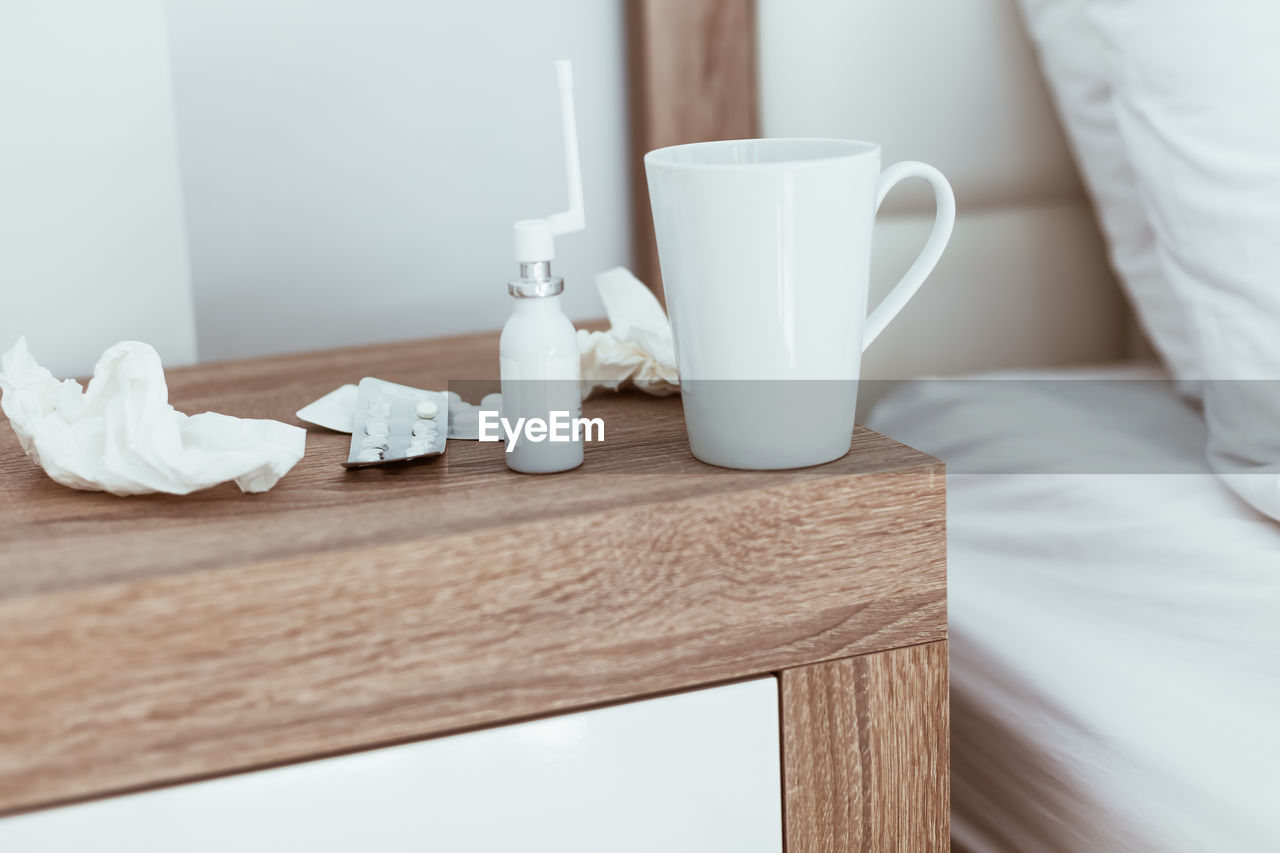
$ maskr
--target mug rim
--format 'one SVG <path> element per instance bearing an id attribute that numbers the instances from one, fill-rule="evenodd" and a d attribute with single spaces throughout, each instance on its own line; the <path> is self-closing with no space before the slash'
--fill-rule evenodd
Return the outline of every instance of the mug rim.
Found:
<path id="1" fill-rule="evenodd" d="M 759 170 L 773 168 L 790 168 L 810 166 L 836 161 L 856 159 L 880 153 L 880 146 L 876 143 L 861 140 L 833 137 L 760 137 L 687 143 L 657 148 L 646 153 L 643 158 L 644 164 L 677 169 L 704 170 Z M 678 161 L 669 156 L 674 152 L 697 148 L 701 149 L 740 146 L 748 143 L 777 143 L 780 147 L 791 144 L 830 144 L 847 146 L 849 150 L 822 156 L 801 157 L 760 162 L 751 161 L 715 163 Z"/>

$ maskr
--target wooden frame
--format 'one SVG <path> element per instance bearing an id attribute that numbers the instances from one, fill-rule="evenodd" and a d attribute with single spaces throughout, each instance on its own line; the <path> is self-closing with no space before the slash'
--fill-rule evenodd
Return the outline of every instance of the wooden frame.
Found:
<path id="1" fill-rule="evenodd" d="M 627 20 L 632 157 L 633 235 L 637 275 L 661 296 L 662 288 L 642 157 L 647 151 L 670 145 L 720 139 L 749 138 L 758 135 L 755 47 L 755 16 L 753 0 L 629 0 Z"/>
<path id="2" fill-rule="evenodd" d="M 833 851 L 894 850 L 929 851 L 949 849 L 948 643 L 942 641 L 787 670 L 780 674 L 786 842 L 788 851 Z"/>

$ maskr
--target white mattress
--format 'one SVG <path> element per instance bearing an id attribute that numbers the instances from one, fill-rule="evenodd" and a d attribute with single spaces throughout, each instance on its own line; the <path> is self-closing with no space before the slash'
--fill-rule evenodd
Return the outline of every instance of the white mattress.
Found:
<path id="1" fill-rule="evenodd" d="M 1116 367 L 1097 370 L 1002 374 L 1036 381 L 1008 383 L 940 380 L 906 383 L 875 408 L 870 426 L 948 461 L 953 833 L 958 845 L 973 850 L 1280 850 L 1280 526 L 1256 513 L 1217 481 L 1204 463 L 1204 421 L 1167 383 L 1090 381 L 1090 377 L 1151 380 L 1152 369 Z"/>

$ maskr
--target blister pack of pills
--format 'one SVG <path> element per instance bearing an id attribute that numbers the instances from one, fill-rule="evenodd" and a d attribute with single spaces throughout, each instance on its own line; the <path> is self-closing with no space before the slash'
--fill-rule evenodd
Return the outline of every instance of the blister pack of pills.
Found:
<path id="1" fill-rule="evenodd" d="M 473 405 L 462 400 L 456 392 L 449 390 L 448 437 L 452 439 L 475 440 L 479 439 L 479 418 L 481 411 L 490 410 L 500 417 L 502 409 L 502 396 L 499 392 L 485 395 L 479 405 Z"/>
<path id="2" fill-rule="evenodd" d="M 348 460 L 342 463 L 346 468 L 360 468 L 392 462 L 439 456 L 445 453 L 448 427 L 449 398 L 445 393 L 418 389 L 366 376 L 358 383 L 352 438 Z"/>

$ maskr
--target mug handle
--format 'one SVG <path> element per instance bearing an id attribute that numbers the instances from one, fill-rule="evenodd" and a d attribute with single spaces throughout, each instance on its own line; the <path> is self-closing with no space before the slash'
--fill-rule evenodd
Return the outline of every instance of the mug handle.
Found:
<path id="1" fill-rule="evenodd" d="M 877 212 L 889 190 L 905 178 L 919 177 L 928 181 L 934 191 L 936 207 L 935 221 L 931 233 L 922 250 L 903 277 L 868 317 L 865 327 L 863 347 L 864 351 L 884 330 L 916 292 L 938 262 L 951 236 L 955 218 L 955 202 L 952 189 L 944 176 L 935 168 L 922 162 L 904 161 L 889 166 L 880 175 L 877 186 L 876 208 Z"/>

